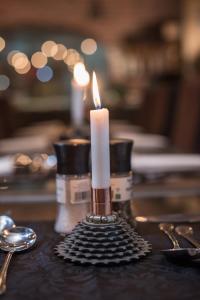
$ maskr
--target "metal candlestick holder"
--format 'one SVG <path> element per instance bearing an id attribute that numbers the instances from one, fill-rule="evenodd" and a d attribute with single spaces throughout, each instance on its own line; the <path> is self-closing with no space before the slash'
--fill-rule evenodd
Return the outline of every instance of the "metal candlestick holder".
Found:
<path id="1" fill-rule="evenodd" d="M 59 244 L 56 248 L 57 255 L 74 263 L 96 265 L 104 265 L 126 263 L 137 260 L 143 257 L 152 250 L 150 244 L 137 234 L 135 230 L 123 219 L 116 214 L 112 214 L 111 203 L 111 194 L 110 189 L 92 189 L 92 214 L 87 216 L 85 220 L 77 224 L 71 233 L 65 237 L 64 241 Z"/>

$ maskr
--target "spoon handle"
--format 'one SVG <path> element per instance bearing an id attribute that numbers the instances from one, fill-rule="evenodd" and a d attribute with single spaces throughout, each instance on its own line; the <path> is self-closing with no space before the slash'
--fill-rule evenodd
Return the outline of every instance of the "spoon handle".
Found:
<path id="1" fill-rule="evenodd" d="M 3 265 L 0 271 L 0 295 L 3 294 L 6 290 L 6 284 L 7 272 L 9 264 L 13 254 L 13 252 L 9 252 L 7 255 Z"/>
<path id="2" fill-rule="evenodd" d="M 197 248 L 200 248 L 200 243 L 196 240 L 190 235 L 185 234 L 181 233 L 181 235 L 179 232 L 179 236 L 180 235 L 190 242 L 191 244 Z"/>
<path id="3" fill-rule="evenodd" d="M 175 236 L 174 235 L 171 231 L 165 230 L 160 228 L 160 230 L 162 230 L 169 238 L 173 244 L 174 248 L 175 249 L 179 249 L 180 247 L 179 243 Z"/>

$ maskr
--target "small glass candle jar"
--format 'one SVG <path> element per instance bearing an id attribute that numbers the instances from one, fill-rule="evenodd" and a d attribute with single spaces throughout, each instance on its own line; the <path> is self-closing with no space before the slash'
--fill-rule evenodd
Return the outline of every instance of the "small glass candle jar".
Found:
<path id="1" fill-rule="evenodd" d="M 70 233 L 77 223 L 86 217 L 89 212 L 90 208 L 91 192 L 91 181 L 89 171 L 89 169 L 90 141 L 83 139 L 71 139 L 54 144 L 54 146 L 57 158 L 56 190 L 56 197 L 58 205 L 56 222 L 54 228 L 56 232 L 61 233 Z"/>
<path id="2" fill-rule="evenodd" d="M 131 157 L 133 144 L 133 140 L 121 139 L 112 139 L 110 142 L 110 153 L 111 175 L 111 180 L 112 202 L 112 210 L 115 211 L 123 217 L 130 220 L 131 214 L 131 201 L 133 197 L 133 182 L 131 166 Z"/>

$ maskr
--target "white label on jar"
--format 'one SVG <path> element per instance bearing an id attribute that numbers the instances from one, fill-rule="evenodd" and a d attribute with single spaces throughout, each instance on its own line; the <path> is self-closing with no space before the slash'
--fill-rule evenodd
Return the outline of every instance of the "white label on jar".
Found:
<path id="1" fill-rule="evenodd" d="M 57 177 L 56 180 L 56 198 L 58 203 L 60 203 L 65 204 L 67 201 L 67 183 L 65 179 L 61 177 Z"/>
<path id="2" fill-rule="evenodd" d="M 73 204 L 82 203 L 86 203 L 91 201 L 91 182 L 90 178 L 83 178 L 85 179 L 70 180 L 70 202 Z"/>
<path id="3" fill-rule="evenodd" d="M 111 180 L 112 199 L 113 202 L 121 202 L 129 200 L 131 200 L 133 195 L 133 185 L 132 176 L 127 176 L 129 177 L 112 177 Z"/>

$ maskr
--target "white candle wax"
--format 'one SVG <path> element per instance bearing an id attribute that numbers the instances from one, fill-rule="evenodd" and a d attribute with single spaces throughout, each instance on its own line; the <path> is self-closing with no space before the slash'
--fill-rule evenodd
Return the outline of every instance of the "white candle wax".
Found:
<path id="1" fill-rule="evenodd" d="M 70 106 L 70 111 L 71 119 L 73 126 L 77 127 L 81 127 L 83 125 L 84 119 L 84 103 L 83 99 L 84 95 L 84 88 L 80 86 L 73 80 L 71 84 L 72 88 Z"/>
<path id="2" fill-rule="evenodd" d="M 90 110 L 90 115 L 91 137 L 91 149 L 92 171 L 92 188 L 97 189 L 106 188 L 110 188 L 110 160 L 109 137 L 109 113 L 108 109 L 103 108 L 103 109 Z"/>

